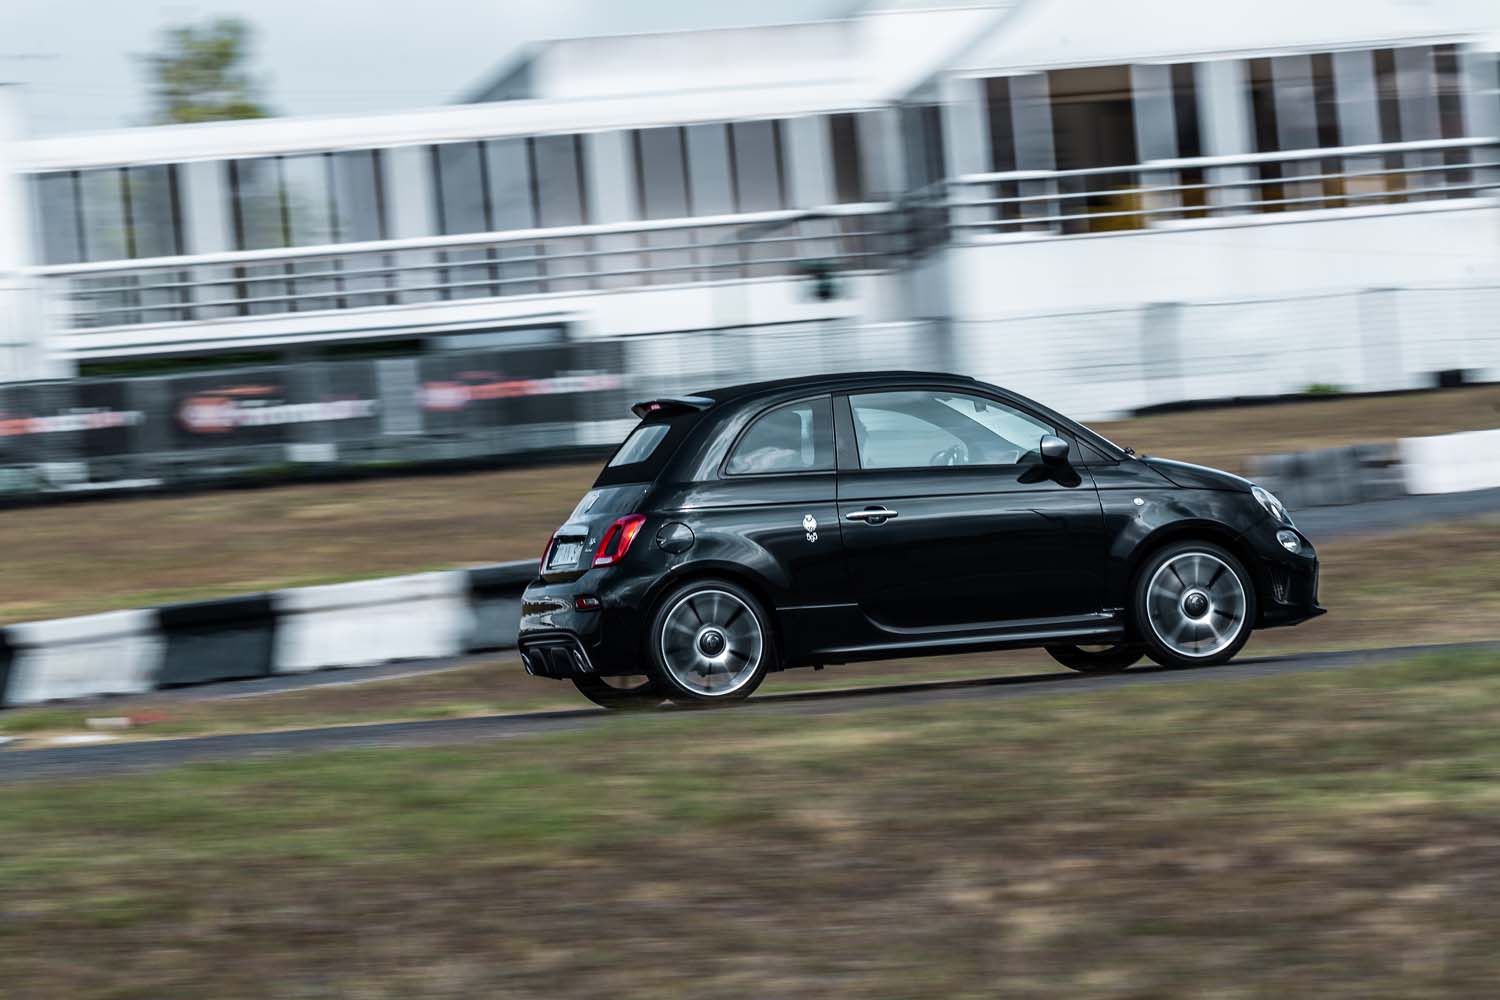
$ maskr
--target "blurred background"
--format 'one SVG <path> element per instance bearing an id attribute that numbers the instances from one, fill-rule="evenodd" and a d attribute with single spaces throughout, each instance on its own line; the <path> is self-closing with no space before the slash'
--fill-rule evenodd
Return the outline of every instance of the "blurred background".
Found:
<path id="1" fill-rule="evenodd" d="M 0 15 L 0 885 L 0 993 L 19 996 L 982 996 L 1010 975 L 1024 996 L 1298 995 L 1487 996 L 1496 978 L 1495 713 L 1500 703 L 1500 36 L 1495 0 L 759 0 L 137 3 L 6 0 Z M 577 709 L 572 693 L 526 676 L 503 647 L 535 556 L 631 426 L 632 401 L 761 379 L 863 369 L 951 370 L 1006 386 L 1092 424 L 1125 446 L 1250 474 L 1286 498 L 1323 557 L 1325 619 L 1253 641 L 1258 665 L 1381 649 L 1386 666 L 1315 676 L 885 711 L 632 720 L 578 734 L 423 751 L 379 749 L 117 777 L 103 746 L 98 769 L 26 755 L 63 746 Z M 777 675 L 767 690 L 1032 675 L 1054 669 L 1040 654 L 987 655 Z M 375 613 L 329 630 L 294 670 L 441 657 L 438 667 L 295 684 L 281 677 L 286 609 L 337 612 L 353 586 Z M 253 678 L 255 691 L 175 687 Z"/>
<path id="2" fill-rule="evenodd" d="M 1500 181 L 1500 18 L 1492 4 L 1455 1 L 1229 5 L 1208 15 L 1171 0 L 774 5 L 752 12 L 660 2 L 638 5 L 457 4 L 359 17 L 338 5 L 265 4 L 241 17 L 165 7 L 153 18 L 77 3 L 12 5 L 0 76 L 32 81 L 0 90 L 0 488 L 11 492 L 166 484 L 288 465 L 363 465 L 531 455 L 614 444 L 629 427 L 625 403 L 644 395 L 824 370 L 942 367 L 998 382 L 1089 420 L 1168 403 L 1314 391 L 1372 392 L 1484 381 L 1500 372 L 1496 183 Z"/>

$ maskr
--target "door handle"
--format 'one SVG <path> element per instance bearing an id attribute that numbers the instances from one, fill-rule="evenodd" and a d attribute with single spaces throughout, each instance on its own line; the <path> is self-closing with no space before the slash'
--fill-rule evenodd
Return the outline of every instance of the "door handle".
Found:
<path id="1" fill-rule="evenodd" d="M 845 514 L 846 520 L 878 525 L 898 516 L 898 512 L 881 507 L 876 507 Z"/>

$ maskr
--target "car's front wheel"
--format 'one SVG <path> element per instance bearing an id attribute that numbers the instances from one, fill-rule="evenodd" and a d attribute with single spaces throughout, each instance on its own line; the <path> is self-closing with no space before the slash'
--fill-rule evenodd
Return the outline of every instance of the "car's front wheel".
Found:
<path id="1" fill-rule="evenodd" d="M 1233 554 L 1213 543 L 1190 541 L 1171 544 L 1149 558 L 1136 578 L 1133 610 L 1135 625 L 1151 659 L 1165 667 L 1214 666 L 1231 660 L 1243 647 L 1250 637 L 1256 612 L 1255 589 L 1248 573 Z"/>
<path id="2" fill-rule="evenodd" d="M 775 654 L 767 615 L 756 598 L 738 585 L 722 580 L 693 581 L 672 591 L 660 602 L 652 619 L 649 654 L 657 667 L 657 675 L 671 700 L 680 704 L 709 705 L 745 699 L 760 685 L 770 668 Z"/>
<path id="3" fill-rule="evenodd" d="M 666 699 L 666 694 L 660 682 L 653 678 L 641 676 L 608 678 L 590 675 L 572 677 L 574 685 L 583 696 L 597 705 L 616 711 L 647 710 L 661 705 Z"/>
<path id="4" fill-rule="evenodd" d="M 1047 646 L 1046 651 L 1061 665 L 1082 673 L 1112 673 L 1122 671 L 1137 663 L 1145 654 L 1144 646 L 1132 643 L 1121 643 L 1112 645 L 1089 645 Z"/>

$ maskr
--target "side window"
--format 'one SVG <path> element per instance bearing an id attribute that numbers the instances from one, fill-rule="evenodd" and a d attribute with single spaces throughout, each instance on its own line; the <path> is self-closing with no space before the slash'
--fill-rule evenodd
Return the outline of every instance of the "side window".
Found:
<path id="1" fill-rule="evenodd" d="M 866 469 L 891 469 L 940 466 L 1032 464 L 1040 462 L 1039 444 L 1043 436 L 1055 433 L 1055 428 L 1008 406 L 982 397 L 939 390 L 857 394 L 850 397 L 861 466 Z"/>
<path id="2" fill-rule="evenodd" d="M 729 458 L 726 469 L 729 475 L 774 474 L 833 470 L 835 466 L 831 398 L 824 397 L 778 407 L 758 417 L 740 439 Z"/>

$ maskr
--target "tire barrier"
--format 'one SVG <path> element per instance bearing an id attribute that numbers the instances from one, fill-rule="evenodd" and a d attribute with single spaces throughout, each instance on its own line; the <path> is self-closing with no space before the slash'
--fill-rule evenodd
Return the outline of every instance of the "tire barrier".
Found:
<path id="1" fill-rule="evenodd" d="M 533 561 L 268 593 L 60 620 L 12 625 L 0 630 L 0 707 L 144 692 L 162 688 L 260 678 L 271 675 L 408 660 L 436 659 L 515 647 L 522 591 L 537 573 Z"/>

